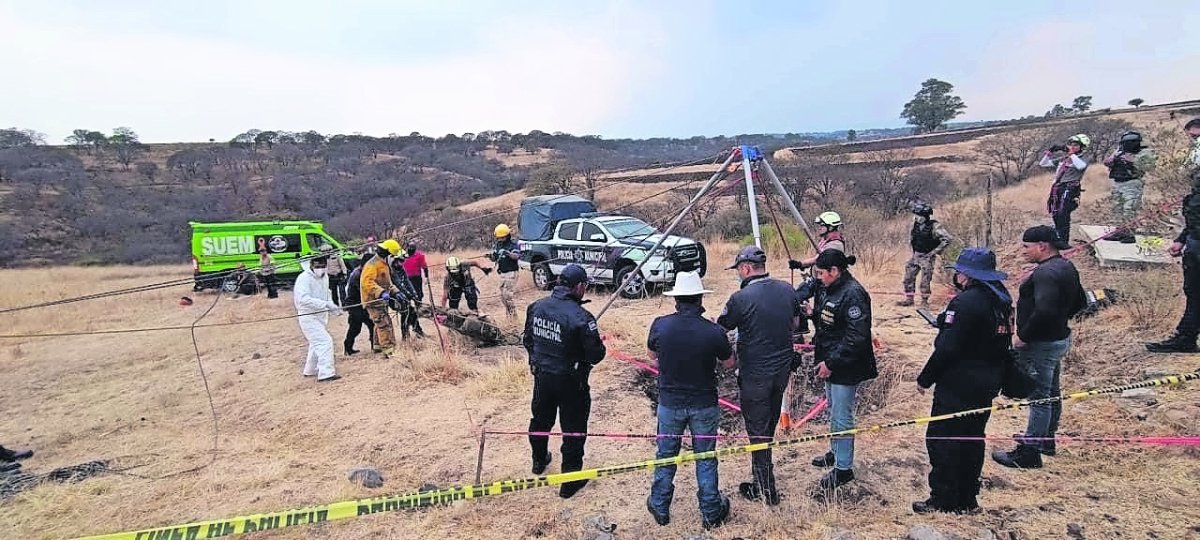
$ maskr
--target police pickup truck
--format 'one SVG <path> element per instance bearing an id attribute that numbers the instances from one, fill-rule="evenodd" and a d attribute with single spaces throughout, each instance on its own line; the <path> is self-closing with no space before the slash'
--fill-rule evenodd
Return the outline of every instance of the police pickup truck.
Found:
<path id="1" fill-rule="evenodd" d="M 648 259 L 637 275 L 619 292 L 623 298 L 642 298 L 654 288 L 674 285 L 676 273 L 699 270 L 702 276 L 706 270 L 706 251 L 698 241 L 670 235 L 656 251 L 649 251 L 663 236 L 649 224 L 630 216 L 599 214 L 592 202 L 578 197 L 548 195 L 527 198 L 522 202 L 519 224 L 520 267 L 532 272 L 535 285 L 542 289 L 552 288 L 558 273 L 568 264 L 575 263 L 584 268 L 593 282 L 615 285 L 623 282 L 642 260 Z"/>

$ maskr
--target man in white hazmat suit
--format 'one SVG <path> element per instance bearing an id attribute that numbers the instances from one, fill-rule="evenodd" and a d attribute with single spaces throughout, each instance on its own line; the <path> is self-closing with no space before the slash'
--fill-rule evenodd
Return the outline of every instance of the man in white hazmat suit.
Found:
<path id="1" fill-rule="evenodd" d="M 294 288 L 294 304 L 297 310 L 299 325 L 309 344 L 308 352 L 302 374 L 307 377 L 316 376 L 318 382 L 329 382 L 341 379 L 335 372 L 333 341 L 327 329 L 327 324 L 330 313 L 339 317 L 342 313 L 340 307 L 332 301 L 326 273 L 327 265 L 327 257 L 315 257 L 306 266 L 303 262 L 304 271 L 297 277 Z"/>

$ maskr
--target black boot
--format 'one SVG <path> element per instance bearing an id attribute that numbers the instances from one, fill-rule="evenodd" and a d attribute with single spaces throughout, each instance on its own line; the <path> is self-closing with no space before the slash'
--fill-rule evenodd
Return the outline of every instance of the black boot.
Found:
<path id="1" fill-rule="evenodd" d="M 426 336 L 422 329 L 415 320 L 412 325 L 412 329 L 416 336 L 420 338 L 425 338 Z"/>
<path id="2" fill-rule="evenodd" d="M 546 452 L 545 456 L 541 458 L 534 458 L 533 460 L 532 473 L 536 475 L 542 475 L 546 470 L 552 459 L 552 453 Z"/>
<path id="3" fill-rule="evenodd" d="M 853 470 L 844 470 L 835 468 L 825 475 L 820 482 L 820 487 L 825 490 L 832 490 L 846 484 L 855 479 Z"/>
<path id="4" fill-rule="evenodd" d="M 711 530 L 725 523 L 729 519 L 731 505 L 729 499 L 722 494 L 721 499 L 722 506 L 720 514 L 716 517 L 710 520 L 708 517 L 702 516 L 702 527 L 706 530 Z"/>
<path id="5" fill-rule="evenodd" d="M 0 473 L 5 473 L 19 470 L 21 468 L 21 464 L 14 462 L 7 462 L 3 463 L 0 463 Z"/>
<path id="6" fill-rule="evenodd" d="M 588 479 L 566 482 L 561 485 L 559 495 L 562 499 L 569 499 L 589 483 Z M 582 470 L 582 463 L 569 463 L 565 457 L 562 468 L 562 473 L 575 472 Z"/>
<path id="7" fill-rule="evenodd" d="M 1184 337 L 1177 334 L 1162 342 L 1150 343 L 1144 345 L 1149 352 L 1160 353 L 1193 353 L 1198 351 L 1196 341 L 1196 337 Z"/>
<path id="8" fill-rule="evenodd" d="M 1037 448 L 1042 455 L 1052 457 L 1056 456 L 1056 441 L 1052 438 L 1048 438 L 1036 441 L 1032 440 L 1027 440 L 1024 433 L 1014 433 L 1013 438 L 1016 442 Z"/>
<path id="9" fill-rule="evenodd" d="M 361 351 L 353 349 L 351 345 L 346 345 L 344 348 L 344 353 L 348 356 L 356 354 L 360 352 L 362 352 Z"/>
<path id="10" fill-rule="evenodd" d="M 992 456 L 993 460 L 1003 466 L 1013 468 L 1030 469 L 1041 468 L 1043 465 L 1040 451 L 1035 447 L 1022 444 L 1018 444 L 1014 450 L 1007 452 L 1000 451 L 994 452 Z"/>
<path id="11" fill-rule="evenodd" d="M 946 504 L 932 497 L 924 501 L 916 502 L 912 503 L 912 511 L 918 514 L 925 514 L 937 512 L 946 513 L 956 512 L 956 508 Z"/>
<path id="12" fill-rule="evenodd" d="M 0 462 L 13 462 L 30 458 L 35 454 L 32 450 L 14 451 L 0 445 Z"/>
<path id="13" fill-rule="evenodd" d="M 830 451 L 823 455 L 813 459 L 810 463 L 815 467 L 825 468 L 835 466 L 835 457 L 834 453 Z"/>

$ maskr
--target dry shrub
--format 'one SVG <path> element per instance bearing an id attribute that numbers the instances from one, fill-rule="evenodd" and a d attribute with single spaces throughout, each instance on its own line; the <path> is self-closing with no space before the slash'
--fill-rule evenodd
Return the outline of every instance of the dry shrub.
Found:
<path id="1" fill-rule="evenodd" d="M 881 410 L 891 402 L 892 392 L 902 381 L 906 374 L 918 372 L 921 364 L 913 362 L 905 355 L 897 353 L 877 340 L 875 349 L 879 374 L 876 378 L 861 385 L 858 395 L 857 406 L 860 413 L 865 414 Z"/>
<path id="2" fill-rule="evenodd" d="M 984 204 L 962 204 L 943 207 L 936 216 L 946 227 L 959 245 L 954 251 L 947 249 L 946 260 L 955 260 L 962 248 L 970 246 L 984 246 L 986 238 L 987 218 Z M 1005 245 L 1018 242 L 1027 224 L 1027 214 L 1011 205 L 997 202 L 993 208 L 991 246 Z"/>
<path id="3" fill-rule="evenodd" d="M 1163 326 L 1164 321 L 1171 321 L 1175 315 L 1175 311 L 1180 302 L 1180 287 L 1167 270 L 1157 269 L 1138 272 L 1136 278 L 1121 280 L 1113 286 L 1120 291 L 1121 297 L 1114 309 L 1126 315 L 1126 323 L 1132 328 L 1138 330 L 1148 330 Z"/>
<path id="4" fill-rule="evenodd" d="M 871 274 L 903 264 L 909 255 L 907 222 L 895 220 L 886 221 L 877 210 L 850 205 L 836 210 L 842 218 L 846 232 L 848 253 L 856 256 L 858 260 L 856 268 L 867 274 Z"/>
<path id="5" fill-rule="evenodd" d="M 464 358 L 464 349 L 454 341 L 448 340 L 444 354 L 441 348 L 436 346 L 417 349 L 398 348 L 395 358 L 400 364 L 409 370 L 408 376 L 413 382 L 424 383 L 439 383 L 455 385 L 475 376 L 475 370 L 468 365 Z"/>
<path id="6" fill-rule="evenodd" d="M 526 397 L 531 386 L 530 370 L 528 362 L 516 356 L 506 353 L 494 369 L 473 382 L 469 389 L 471 396 L 482 398 L 493 398 L 520 399 Z"/>

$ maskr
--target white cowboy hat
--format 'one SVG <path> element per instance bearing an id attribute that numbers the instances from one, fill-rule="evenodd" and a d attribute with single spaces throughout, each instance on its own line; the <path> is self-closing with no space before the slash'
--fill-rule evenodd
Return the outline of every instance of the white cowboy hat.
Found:
<path id="1" fill-rule="evenodd" d="M 666 296 L 687 296 L 707 294 L 713 292 L 703 288 L 700 276 L 696 270 L 691 272 L 684 272 L 677 274 L 675 284 L 671 291 L 662 293 Z"/>

